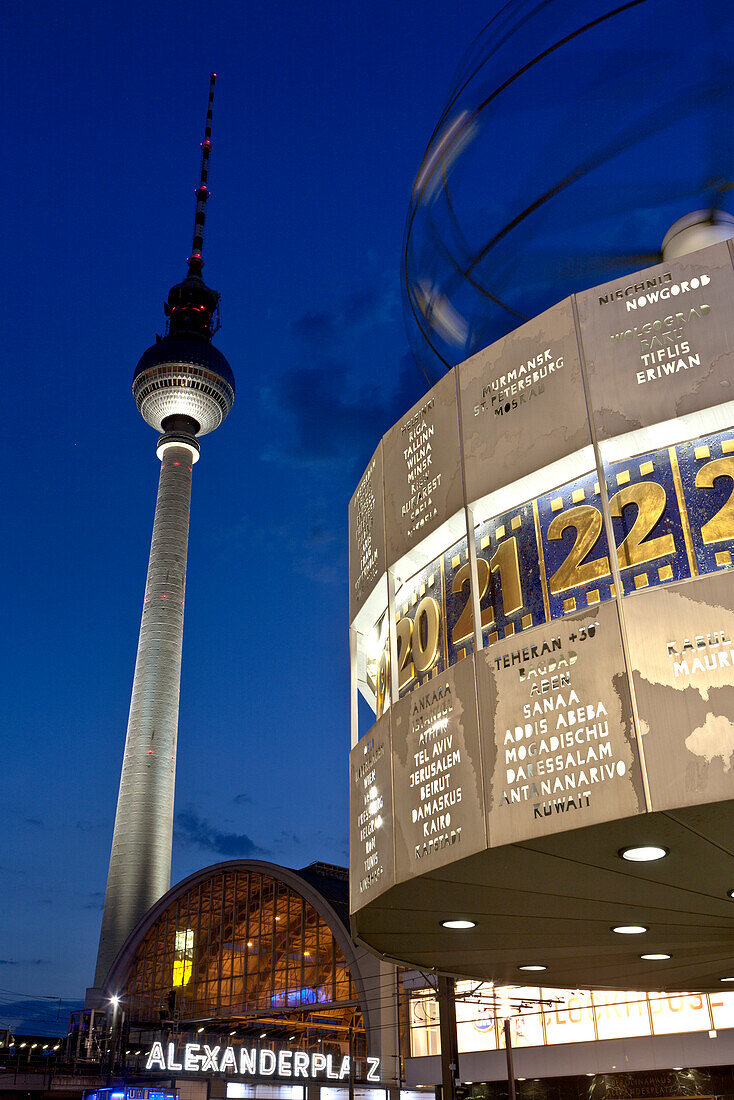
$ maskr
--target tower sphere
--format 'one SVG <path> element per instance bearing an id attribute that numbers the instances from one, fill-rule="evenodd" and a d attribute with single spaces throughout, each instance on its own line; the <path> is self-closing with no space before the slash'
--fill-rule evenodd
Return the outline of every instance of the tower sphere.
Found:
<path id="1" fill-rule="evenodd" d="M 234 402 L 235 382 L 232 370 L 224 355 L 206 339 L 198 339 L 192 334 L 170 334 L 160 339 L 145 351 L 138 363 L 133 377 L 133 395 L 140 413 L 148 424 L 159 431 L 164 431 L 163 421 L 169 417 L 183 415 L 194 420 L 199 427 L 196 436 L 202 436 L 216 429 L 231 411 Z"/>

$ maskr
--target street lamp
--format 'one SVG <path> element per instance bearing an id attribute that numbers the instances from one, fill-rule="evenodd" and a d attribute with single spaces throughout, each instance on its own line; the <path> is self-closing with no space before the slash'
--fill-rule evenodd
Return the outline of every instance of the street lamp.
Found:
<path id="1" fill-rule="evenodd" d="M 114 1071 L 115 1055 L 117 1034 L 118 1010 L 120 1003 L 120 996 L 116 994 L 110 997 L 110 1002 L 113 1011 L 111 1028 L 110 1033 L 108 1062 L 108 1084 Z"/>

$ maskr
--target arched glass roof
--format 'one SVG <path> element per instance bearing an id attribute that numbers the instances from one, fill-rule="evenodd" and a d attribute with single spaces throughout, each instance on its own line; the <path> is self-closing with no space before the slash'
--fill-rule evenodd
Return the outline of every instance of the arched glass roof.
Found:
<path id="1" fill-rule="evenodd" d="M 329 1014 L 333 1021 L 352 1019 L 359 999 L 357 984 L 336 936 L 342 922 L 329 903 L 315 904 L 309 882 L 315 878 L 304 871 L 303 891 L 298 891 L 298 873 L 288 872 L 289 883 L 271 865 L 233 861 L 198 873 L 166 895 L 130 938 L 110 973 L 120 988 L 131 1020 L 157 1024 L 173 1003 L 180 1021 L 275 1018 L 292 1010 L 312 1010 Z"/>

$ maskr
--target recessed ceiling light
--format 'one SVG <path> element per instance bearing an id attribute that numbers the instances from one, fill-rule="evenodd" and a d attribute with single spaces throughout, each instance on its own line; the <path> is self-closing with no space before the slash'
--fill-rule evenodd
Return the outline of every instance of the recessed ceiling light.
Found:
<path id="1" fill-rule="evenodd" d="M 720 980 L 722 982 L 734 982 L 734 976 L 730 976 L 726 977 L 722 977 Z"/>
<path id="2" fill-rule="evenodd" d="M 670 959 L 672 957 L 668 954 L 664 953 L 648 953 L 640 956 L 641 960 L 657 961 L 661 961 Z"/>
<path id="3" fill-rule="evenodd" d="M 612 931 L 619 934 L 624 934 L 633 935 L 645 933 L 649 930 L 646 926 L 638 925 L 634 925 L 620 925 L 612 927 Z"/>
<path id="4" fill-rule="evenodd" d="M 625 860 L 633 862 L 649 862 L 658 860 L 669 854 L 668 849 L 660 846 L 650 845 L 645 846 L 632 846 L 621 849 L 618 854 Z"/>
<path id="5" fill-rule="evenodd" d="M 440 922 L 442 927 L 453 930 L 464 930 L 476 927 L 476 922 L 465 919 L 453 919 Z"/>
<path id="6" fill-rule="evenodd" d="M 545 971 L 547 968 L 544 964 L 527 964 L 518 967 L 519 970 L 524 971 Z"/>

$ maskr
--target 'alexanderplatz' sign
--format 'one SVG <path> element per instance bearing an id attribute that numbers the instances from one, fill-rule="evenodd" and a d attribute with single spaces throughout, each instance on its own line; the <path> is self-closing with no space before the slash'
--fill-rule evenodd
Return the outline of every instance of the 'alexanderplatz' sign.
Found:
<path id="1" fill-rule="evenodd" d="M 290 1048 L 279 1048 L 211 1045 L 204 1043 L 187 1043 L 180 1046 L 172 1042 L 166 1043 L 155 1041 L 146 1058 L 146 1071 L 158 1070 L 209 1075 L 219 1074 L 240 1077 L 272 1077 L 313 1081 L 348 1081 L 350 1076 L 372 1082 L 379 1081 L 380 1058 L 352 1059 L 348 1055 L 336 1057 L 318 1052 L 307 1052 Z"/>
<path id="2" fill-rule="evenodd" d="M 728 242 L 567 299 L 450 371 L 381 441 L 349 505 L 352 706 L 350 873 L 353 931 L 372 948 L 418 965 L 512 981 L 522 960 L 543 949 L 555 959 L 543 983 L 645 989 L 721 987 L 713 961 L 734 928 L 726 886 L 698 874 L 730 836 L 734 770 L 734 272 Z M 644 949 L 608 945 L 610 925 L 632 915 L 635 903 L 657 946 L 646 953 L 674 956 L 671 970 L 639 966 Z M 660 866 L 654 888 L 616 858 L 619 847 L 657 837 L 679 859 Z M 689 913 L 687 941 L 697 946 L 697 964 L 681 945 L 669 950 L 676 908 Z M 438 921 L 469 915 L 478 929 L 458 947 Z M 376 721 L 368 732 L 357 729 L 357 692 L 372 706 Z M 589 949 L 570 961 L 580 934 Z"/>

